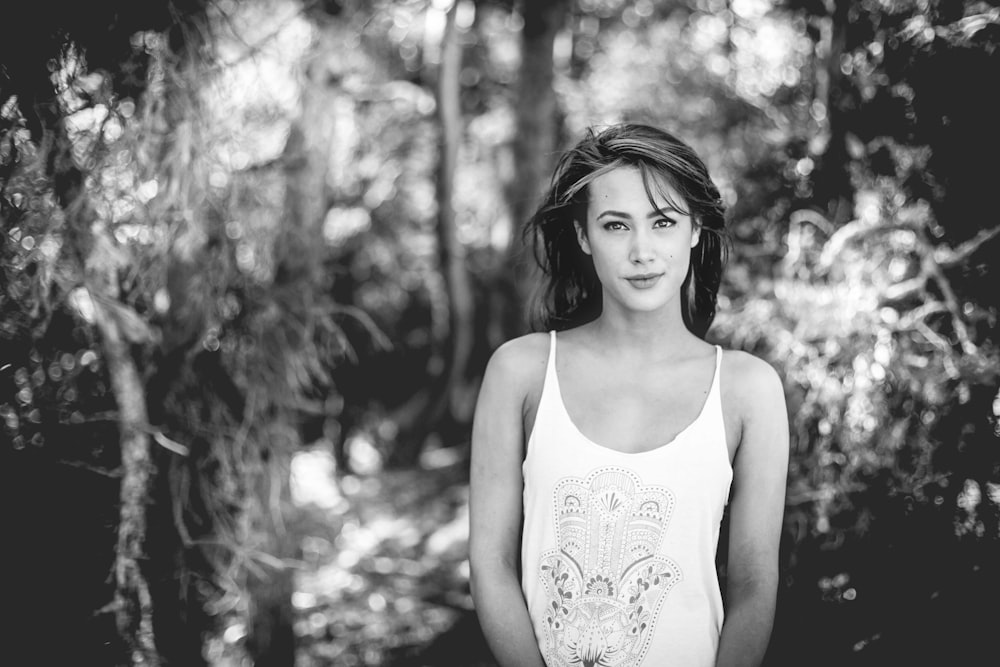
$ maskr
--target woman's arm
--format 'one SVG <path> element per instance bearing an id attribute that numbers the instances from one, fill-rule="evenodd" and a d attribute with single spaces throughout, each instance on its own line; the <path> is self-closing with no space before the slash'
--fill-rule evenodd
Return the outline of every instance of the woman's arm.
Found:
<path id="1" fill-rule="evenodd" d="M 470 552 L 471 586 L 474 603 L 488 644 L 501 667 L 544 667 L 531 624 L 518 577 L 523 485 L 521 467 L 524 442 L 523 410 L 527 388 L 524 371 L 533 365 L 525 362 L 524 338 L 503 345 L 494 354 L 487 367 L 478 399 L 473 425 L 470 494 Z"/>
<path id="2" fill-rule="evenodd" d="M 787 411 L 782 384 L 774 368 L 750 355 L 740 354 L 733 360 L 734 402 L 732 406 L 741 418 L 741 435 L 734 462 L 734 477 L 730 508 L 729 550 L 728 555 L 726 613 L 720 640 L 717 667 L 756 666 L 760 664 L 767 649 L 773 622 L 778 581 L 778 553 L 783 514 L 787 474 L 789 440 Z"/>

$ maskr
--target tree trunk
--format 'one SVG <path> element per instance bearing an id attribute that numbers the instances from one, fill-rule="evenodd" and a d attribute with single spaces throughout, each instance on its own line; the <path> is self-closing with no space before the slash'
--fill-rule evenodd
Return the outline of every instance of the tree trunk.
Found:
<path id="1" fill-rule="evenodd" d="M 126 340 L 119 326 L 105 306 L 98 306 L 95 310 L 96 323 L 102 335 L 102 345 L 116 401 L 118 405 L 123 478 L 120 493 L 121 503 L 115 571 L 116 585 L 116 614 L 119 631 L 132 651 L 132 663 L 138 666 L 155 667 L 160 664 L 154 637 L 152 599 L 149 586 L 139 564 L 146 559 L 144 544 L 146 539 L 146 505 L 155 468 L 151 459 L 149 438 L 146 432 L 147 419 L 144 387 Z M 110 275 L 112 284 L 117 284 L 117 275 Z"/>
<path id="2" fill-rule="evenodd" d="M 160 660 L 156 647 L 153 625 L 153 605 L 148 583 L 140 565 L 146 561 L 145 547 L 147 528 L 146 509 L 154 468 L 150 454 L 144 386 L 128 345 L 141 335 L 145 325 L 138 316 L 118 303 L 119 294 L 118 263 L 111 248 L 114 242 L 101 231 L 95 231 L 96 214 L 90 205 L 84 185 L 85 177 L 72 158 L 72 144 L 65 125 L 54 108 L 42 115 L 45 128 L 48 174 L 52 179 L 57 201 L 65 213 L 67 253 L 76 259 L 94 307 L 95 322 L 101 335 L 103 352 L 117 406 L 122 475 L 117 545 L 114 568 L 116 626 L 135 666 L 158 667 Z"/>
<path id="3" fill-rule="evenodd" d="M 455 19 L 457 5 L 455 1 L 447 13 L 441 48 L 441 59 L 436 88 L 436 97 L 440 131 L 436 189 L 438 205 L 437 235 L 439 263 L 443 275 L 448 302 L 449 324 L 447 337 L 442 346 L 443 351 L 442 368 L 428 389 L 396 413 L 400 435 L 389 462 L 392 466 L 405 467 L 416 463 L 426 437 L 434 430 L 450 419 L 453 423 L 464 424 L 471 420 L 471 405 L 461 399 L 467 394 L 466 375 L 473 349 L 475 329 L 475 306 L 471 281 L 466 264 L 465 249 L 458 237 L 456 217 L 453 202 L 455 172 L 462 132 L 459 77 L 462 57 Z"/>
<path id="4" fill-rule="evenodd" d="M 820 39 L 816 46 L 816 81 L 814 98 L 825 109 L 828 132 L 828 140 L 813 176 L 813 200 L 826 206 L 825 216 L 838 227 L 852 218 L 853 190 L 850 179 L 849 167 L 851 160 L 847 147 L 849 94 L 844 88 L 840 60 L 846 45 L 848 13 L 850 3 L 827 0 L 825 4 L 829 13 L 820 19 Z"/>
<path id="5" fill-rule="evenodd" d="M 282 159 L 285 179 L 285 214 L 280 234 L 275 243 L 276 270 L 273 288 L 283 321 L 278 323 L 292 348 L 280 352 L 287 361 L 310 345 L 311 327 L 304 324 L 315 321 L 317 305 L 316 291 L 321 283 L 322 227 L 327 210 L 326 181 L 333 130 L 334 116 L 329 112 L 334 94 L 326 66 L 327 44 L 332 37 L 320 24 L 317 45 L 303 81 L 300 115 L 292 124 Z M 265 449 L 264 468 L 254 488 L 260 515 L 255 517 L 262 542 L 259 549 L 266 559 L 258 568 L 251 568 L 248 584 L 251 602 L 248 648 L 256 667 L 292 667 L 295 662 L 294 613 L 291 602 L 294 585 L 293 571 L 283 564 L 295 556 L 297 547 L 285 531 L 286 515 L 291 507 L 289 477 L 292 449 L 290 443 L 275 441 L 273 445 L 260 443 Z M 288 406 L 275 406 L 277 422 L 291 418 Z M 303 387 L 291 386 L 292 398 L 298 397 Z M 288 380 L 294 385 L 303 379 Z M 289 370 L 285 376 L 297 375 Z"/>
<path id="6" fill-rule="evenodd" d="M 520 244 L 520 231 L 538 204 L 540 195 L 548 185 L 557 147 L 560 122 L 558 103 L 553 86 L 554 74 L 553 46 L 557 34 L 566 22 L 569 4 L 567 0 L 537 0 L 523 3 L 524 25 L 522 33 L 520 74 L 517 90 L 516 115 L 516 133 L 513 145 L 515 173 L 507 193 L 514 234 L 508 252 L 508 263 L 515 285 L 514 292 L 523 309 L 515 321 L 508 324 L 507 337 L 524 332 L 524 306 L 528 303 L 532 292 L 539 279 L 537 267 L 530 254 L 532 250 Z"/>
<path id="7" fill-rule="evenodd" d="M 287 454 L 287 446 L 277 444 L 269 449 L 270 454 L 265 462 L 266 470 L 259 472 L 255 489 L 260 515 L 253 531 L 264 540 L 258 547 L 265 558 L 250 569 L 247 584 L 250 602 L 250 625 L 247 646 L 255 667 L 293 667 L 295 663 L 294 611 L 290 600 L 295 589 L 293 571 L 283 563 L 295 555 L 296 546 L 285 530 L 285 513 L 291 506 L 289 483 L 290 458 Z"/>
<path id="8" fill-rule="evenodd" d="M 449 338 L 444 408 L 459 421 L 467 421 L 472 415 L 464 413 L 458 402 L 473 345 L 475 307 L 471 282 L 466 263 L 465 248 L 459 240 L 454 205 L 454 181 L 462 130 L 459 77 L 461 68 L 461 49 L 455 24 L 456 2 L 448 12 L 442 47 L 441 64 L 437 86 L 437 107 L 440 120 L 439 155 L 438 173 L 436 186 L 439 205 L 437 232 L 440 262 L 442 267 L 449 303 Z"/>

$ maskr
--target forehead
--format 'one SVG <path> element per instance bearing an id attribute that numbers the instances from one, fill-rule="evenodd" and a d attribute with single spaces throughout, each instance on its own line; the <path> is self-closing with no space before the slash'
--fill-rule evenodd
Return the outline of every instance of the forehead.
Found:
<path id="1" fill-rule="evenodd" d="M 653 210 L 668 208 L 680 209 L 685 201 L 663 175 L 648 171 L 648 190 L 641 171 L 635 167 L 618 167 L 596 177 L 588 186 L 589 212 L 595 215 L 605 208 L 618 208 L 641 209 L 643 213 Z"/>

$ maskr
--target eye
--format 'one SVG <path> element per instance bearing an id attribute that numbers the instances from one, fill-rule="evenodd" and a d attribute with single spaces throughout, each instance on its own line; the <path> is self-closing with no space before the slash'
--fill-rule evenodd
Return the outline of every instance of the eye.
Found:
<path id="1" fill-rule="evenodd" d="M 624 222 L 620 221 L 609 221 L 603 224 L 603 229 L 610 231 L 626 230 L 627 226 Z"/>
<path id="2" fill-rule="evenodd" d="M 669 228 L 677 224 L 675 220 L 668 218 L 660 218 L 653 222 L 654 228 Z"/>

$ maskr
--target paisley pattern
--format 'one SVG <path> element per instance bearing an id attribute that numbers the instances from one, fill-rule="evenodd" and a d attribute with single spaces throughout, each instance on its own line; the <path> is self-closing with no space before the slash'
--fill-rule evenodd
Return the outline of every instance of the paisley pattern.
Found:
<path id="1" fill-rule="evenodd" d="M 674 497 L 670 490 L 656 486 L 643 486 L 636 473 L 619 467 L 604 467 L 591 472 L 586 479 L 571 477 L 558 481 L 554 491 L 557 548 L 544 552 L 539 571 L 549 602 L 544 614 L 545 632 L 543 648 L 548 667 L 639 667 L 647 651 L 659 609 L 667 592 L 681 580 L 682 572 L 674 562 L 657 553 L 674 508 Z"/>

